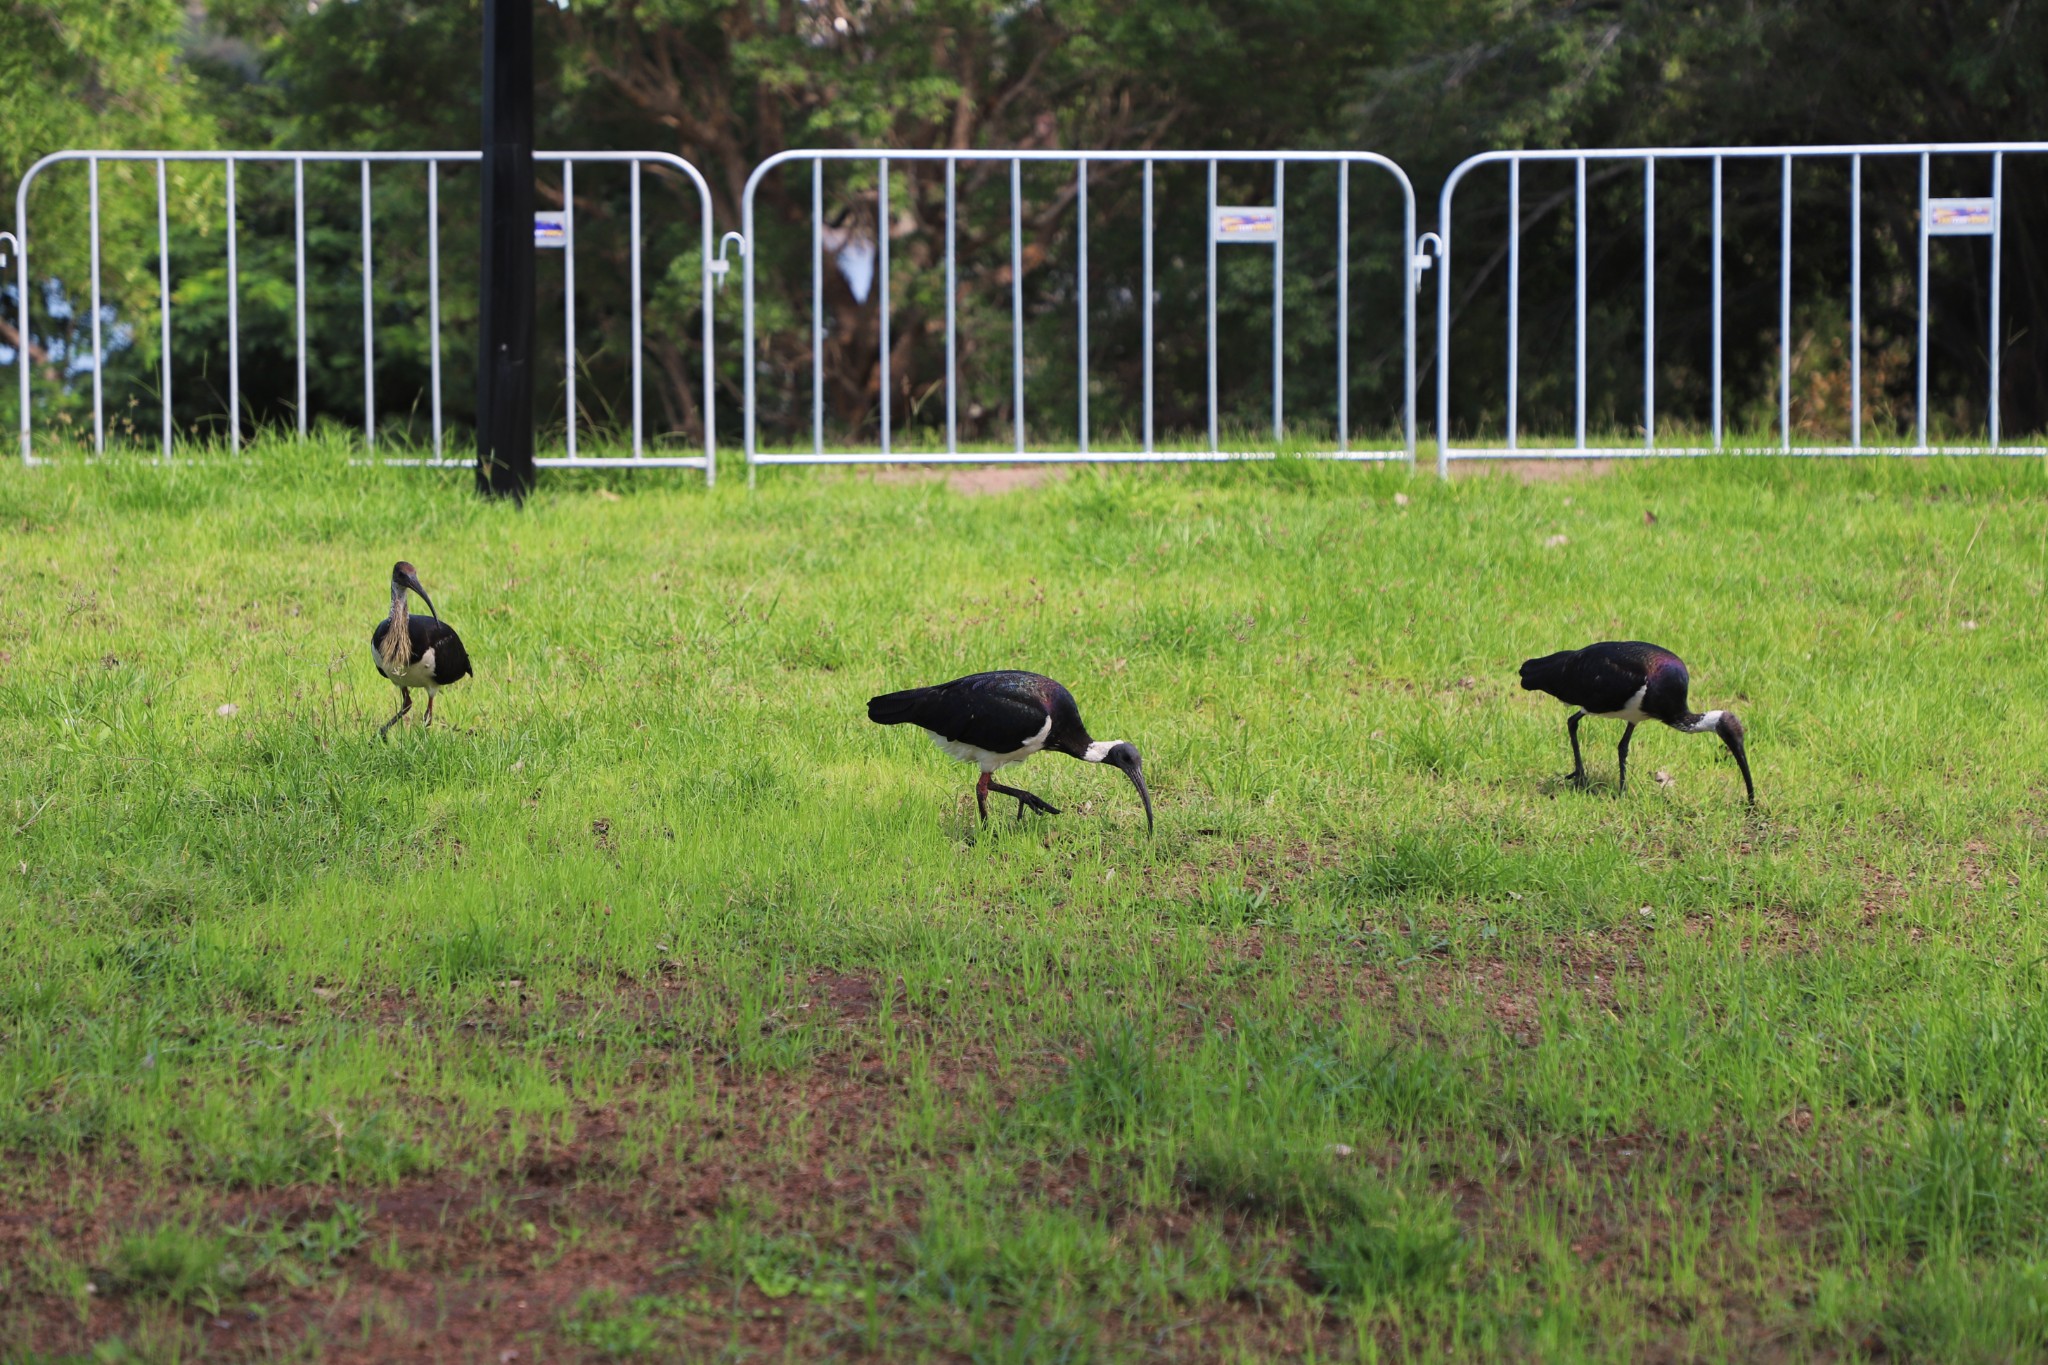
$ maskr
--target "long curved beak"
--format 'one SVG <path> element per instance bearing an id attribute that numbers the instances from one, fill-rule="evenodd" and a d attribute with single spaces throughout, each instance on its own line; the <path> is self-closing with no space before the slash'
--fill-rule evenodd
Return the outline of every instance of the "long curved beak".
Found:
<path id="1" fill-rule="evenodd" d="M 1139 790 L 1139 800 L 1145 801 L 1145 833 L 1149 834 L 1153 829 L 1151 818 L 1151 792 L 1145 791 L 1145 768 L 1137 750 L 1129 745 L 1119 745 L 1110 757 L 1110 763 L 1120 768 L 1132 786 Z"/>
<path id="2" fill-rule="evenodd" d="M 428 610 L 428 614 L 438 620 L 438 613 L 428 595 L 418 580 L 414 578 L 408 585 L 412 591 L 418 594 L 426 604 Z"/>
<path id="3" fill-rule="evenodd" d="M 1723 735 L 1724 741 L 1737 763 L 1744 780 L 1749 804 L 1754 806 L 1756 800 L 1753 781 L 1748 763 L 1743 739 L 1736 735 Z"/>
<path id="4" fill-rule="evenodd" d="M 1145 833 L 1149 834 L 1153 829 L 1151 822 L 1151 792 L 1145 791 L 1145 775 L 1133 766 L 1123 770 L 1130 775 L 1130 784 L 1139 790 L 1139 800 L 1145 801 Z"/>

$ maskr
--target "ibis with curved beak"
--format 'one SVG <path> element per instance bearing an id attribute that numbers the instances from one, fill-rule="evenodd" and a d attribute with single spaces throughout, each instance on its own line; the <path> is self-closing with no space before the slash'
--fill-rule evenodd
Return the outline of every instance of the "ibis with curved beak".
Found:
<path id="1" fill-rule="evenodd" d="M 1585 716 L 1623 720 L 1627 724 L 1618 746 L 1619 791 L 1625 792 L 1626 764 L 1630 742 L 1637 725 L 1654 719 L 1684 733 L 1717 733 L 1731 752 L 1742 774 L 1751 806 L 1756 799 L 1746 754 L 1743 725 L 1732 712 L 1719 709 L 1698 714 L 1688 709 L 1689 675 L 1685 663 L 1671 651 L 1640 641 L 1602 642 L 1525 661 L 1519 672 L 1524 690 L 1541 690 L 1576 709 L 1566 722 L 1574 757 L 1574 769 L 1567 779 L 1583 787 L 1587 778 L 1578 740 L 1578 725 Z"/>
<path id="2" fill-rule="evenodd" d="M 429 693 L 424 724 L 432 726 L 436 693 L 473 673 L 467 653 L 455 631 L 440 620 L 411 563 L 400 560 L 391 570 L 391 605 L 388 617 L 376 626 L 370 639 L 378 670 L 402 692 L 402 707 L 379 730 L 380 739 L 411 709 L 413 689 L 424 688 Z M 409 615 L 407 594 L 416 592 L 426 604 L 429 614 L 423 618 Z"/>
<path id="3" fill-rule="evenodd" d="M 1138 750 L 1130 743 L 1091 739 L 1069 690 L 1053 679 L 1024 670 L 977 673 L 935 686 L 909 689 L 876 696 L 868 702 L 868 719 L 882 725 L 914 724 L 928 731 L 943 752 L 981 768 L 976 793 L 981 820 L 987 822 L 989 792 L 1017 798 L 1020 818 L 1026 807 L 1051 815 L 1060 811 L 1032 793 L 993 782 L 992 775 L 1005 766 L 1023 762 L 1042 751 L 1063 753 L 1085 762 L 1107 764 L 1125 772 L 1139 793 L 1151 831 L 1154 816 Z"/>

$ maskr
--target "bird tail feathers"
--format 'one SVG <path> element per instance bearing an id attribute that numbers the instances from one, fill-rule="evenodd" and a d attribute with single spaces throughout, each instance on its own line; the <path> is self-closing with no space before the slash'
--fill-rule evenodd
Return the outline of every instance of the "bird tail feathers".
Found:
<path id="1" fill-rule="evenodd" d="M 932 689 L 926 688 L 916 688 L 874 696 L 868 703 L 868 718 L 877 724 L 892 725 L 912 722 Z"/>
<path id="2" fill-rule="evenodd" d="M 1523 690 L 1548 690 L 1561 682 L 1566 664 L 1574 655 L 1575 651 L 1563 651 L 1545 656 L 1524 661 L 1520 668 L 1520 680 Z"/>

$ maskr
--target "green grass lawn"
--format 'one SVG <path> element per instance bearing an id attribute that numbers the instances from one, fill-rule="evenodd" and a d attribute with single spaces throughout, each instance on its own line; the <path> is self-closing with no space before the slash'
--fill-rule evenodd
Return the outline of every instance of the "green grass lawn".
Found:
<path id="1" fill-rule="evenodd" d="M 1243 467 L 1087 471 L 993 497 L 817 470 L 764 470 L 758 492 L 682 472 L 550 477 L 523 512 L 478 502 L 464 473 L 348 468 L 340 446 L 180 467 L 0 464 L 0 1352 L 7 1359 L 975 1359 L 2021 1360 L 2048 1350 L 2048 649 L 2048 481 L 2031 462 L 1685 460 L 1539 484 L 1290 460 Z M 1153 838 L 1122 775 L 1052 756 L 1010 773 L 1066 813 L 975 823 L 971 773 L 914 732 L 865 722 L 869 694 L 1009 665 L 1068 682 L 1094 734 L 1139 745 L 1159 811 Z M 1564 707 L 1517 687 L 1522 657 L 1614 636 L 1654 639 L 1689 660 L 1696 707 L 1732 707 L 1747 721 L 1758 808 L 1715 738 L 1643 730 L 1617 797 L 1611 722 L 1588 722 L 1593 789 L 1568 789 Z M 379 743 L 395 700 L 366 647 L 394 558 L 412 559 L 478 673 Z"/>

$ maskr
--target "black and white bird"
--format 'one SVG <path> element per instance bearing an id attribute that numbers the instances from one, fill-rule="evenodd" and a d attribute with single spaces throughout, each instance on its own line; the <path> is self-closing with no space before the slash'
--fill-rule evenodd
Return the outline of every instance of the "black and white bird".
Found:
<path id="1" fill-rule="evenodd" d="M 394 565 L 390 577 L 391 605 L 388 617 L 376 626 L 370 639 L 378 670 L 402 692 L 402 703 L 398 712 L 379 729 L 380 738 L 411 709 L 413 688 L 426 688 L 428 695 L 425 724 L 431 727 L 437 691 L 471 675 L 471 665 L 465 649 L 455 631 L 440 620 L 411 563 L 402 560 Z M 424 618 L 409 615 L 408 592 L 418 593 L 431 613 Z"/>
<path id="2" fill-rule="evenodd" d="M 1545 692 L 1576 709 L 1567 721 L 1575 765 L 1568 779 L 1582 786 L 1587 780 L 1578 740 L 1578 725 L 1586 715 L 1627 722 L 1618 747 L 1619 775 L 1618 790 L 1624 791 L 1629 743 L 1638 724 L 1656 720 L 1685 733 L 1718 733 L 1740 768 L 1751 805 L 1755 803 L 1754 787 L 1746 757 L 1743 726 L 1734 713 L 1720 709 L 1697 714 L 1688 709 L 1689 674 L 1683 660 L 1668 650 L 1641 641 L 1612 641 L 1527 660 L 1520 667 L 1522 688 Z"/>
<path id="3" fill-rule="evenodd" d="M 1027 806 L 1049 815 L 1059 811 L 1032 793 L 993 782 L 992 775 L 1005 766 L 1022 762 L 1042 751 L 1063 753 L 1086 762 L 1108 764 L 1125 772 L 1138 791 L 1151 829 L 1153 816 L 1138 750 L 1129 743 L 1091 739 L 1069 690 L 1048 677 L 1023 670 L 976 673 L 937 686 L 909 689 L 876 696 L 868 702 L 868 719 L 882 725 L 914 724 L 929 732 L 943 752 L 981 768 L 976 793 L 981 819 L 986 822 L 989 792 L 1018 799 L 1020 818 Z"/>

